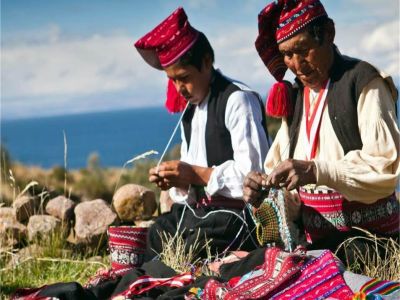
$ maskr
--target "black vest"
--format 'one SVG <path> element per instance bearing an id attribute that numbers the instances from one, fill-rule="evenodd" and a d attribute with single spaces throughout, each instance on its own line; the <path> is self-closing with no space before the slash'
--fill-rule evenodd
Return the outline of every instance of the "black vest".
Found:
<path id="1" fill-rule="evenodd" d="M 362 142 L 358 127 L 357 104 L 360 95 L 363 89 L 371 80 L 380 76 L 379 72 L 371 65 L 367 62 L 341 55 L 338 51 L 335 51 L 334 61 L 330 73 L 330 82 L 326 101 L 331 122 L 336 135 L 343 149 L 345 154 L 350 151 L 362 148 Z M 295 106 L 293 116 L 288 119 L 289 124 L 290 148 L 289 157 L 293 158 L 295 147 L 297 143 L 300 125 L 303 113 L 303 86 L 298 80 L 294 87 L 293 99 L 295 102 Z"/>
<path id="2" fill-rule="evenodd" d="M 208 101 L 207 116 L 207 120 L 205 134 L 206 152 L 208 167 L 216 166 L 233 159 L 233 151 L 230 132 L 225 125 L 225 114 L 227 102 L 231 94 L 241 89 L 222 75 L 221 73 L 214 71 L 214 77 L 211 84 L 210 90 L 210 96 Z M 189 150 L 191 135 L 191 123 L 196 107 L 190 103 L 182 119 L 185 137 Z M 261 106 L 262 115 L 262 125 L 267 136 L 265 112 L 264 106 L 261 100 L 257 97 Z"/>

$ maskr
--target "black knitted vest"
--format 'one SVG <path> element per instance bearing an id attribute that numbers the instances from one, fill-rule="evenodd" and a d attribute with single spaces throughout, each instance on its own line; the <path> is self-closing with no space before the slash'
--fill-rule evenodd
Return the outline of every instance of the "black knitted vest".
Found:
<path id="1" fill-rule="evenodd" d="M 225 125 L 225 114 L 227 102 L 231 94 L 241 89 L 218 72 L 215 71 L 213 80 L 211 84 L 211 93 L 208 101 L 206 129 L 205 134 L 206 152 L 208 167 L 219 165 L 228 160 L 233 160 L 233 151 L 230 132 Z M 195 105 L 189 104 L 189 105 L 182 119 L 183 128 L 188 147 L 190 147 L 191 131 L 191 123 L 195 110 Z M 267 136 L 265 110 L 261 99 L 260 99 L 261 110 L 263 114 L 262 119 L 262 124 Z"/>

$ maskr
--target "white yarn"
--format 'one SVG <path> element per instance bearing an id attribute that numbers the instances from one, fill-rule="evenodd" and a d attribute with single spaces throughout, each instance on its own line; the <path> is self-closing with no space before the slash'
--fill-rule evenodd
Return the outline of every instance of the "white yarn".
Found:
<path id="1" fill-rule="evenodd" d="M 180 125 L 182 121 L 182 119 L 188 107 L 189 103 L 188 101 L 178 121 L 166 146 L 157 164 L 157 169 L 156 167 L 157 173 L 159 168 L 159 167 L 168 149 L 169 148 L 173 138 L 175 136 L 176 132 Z"/>

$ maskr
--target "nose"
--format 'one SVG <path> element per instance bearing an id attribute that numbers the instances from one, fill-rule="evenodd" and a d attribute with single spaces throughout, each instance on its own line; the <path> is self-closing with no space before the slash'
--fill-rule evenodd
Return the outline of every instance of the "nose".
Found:
<path id="1" fill-rule="evenodd" d="M 292 60 L 293 66 L 294 66 L 296 70 L 300 70 L 301 69 L 303 64 L 306 62 L 304 56 L 297 54 L 293 54 Z"/>
<path id="2" fill-rule="evenodd" d="M 183 82 L 179 80 L 175 80 L 174 83 L 175 87 L 178 92 L 182 93 L 182 92 L 184 88 L 184 86 Z"/>

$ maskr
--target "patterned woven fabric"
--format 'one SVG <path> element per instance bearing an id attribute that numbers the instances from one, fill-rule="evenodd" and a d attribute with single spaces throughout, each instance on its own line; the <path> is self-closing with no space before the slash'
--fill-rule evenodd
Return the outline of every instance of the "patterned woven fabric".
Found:
<path id="1" fill-rule="evenodd" d="M 202 299 L 213 300 L 222 299 L 226 300 L 241 299 L 269 299 L 275 292 L 288 286 L 296 277 L 299 273 L 305 259 L 305 250 L 301 248 L 292 253 L 285 252 L 276 247 L 266 248 L 265 255 L 265 262 L 261 267 L 243 276 L 240 281 L 232 280 L 236 284 L 226 283 L 221 283 L 212 279 L 207 282 L 203 292 Z"/>
<path id="2" fill-rule="evenodd" d="M 343 232 L 348 231 L 354 226 L 362 228 L 374 233 L 385 235 L 393 235 L 399 231 L 399 203 L 394 194 L 386 198 L 379 200 L 372 204 L 365 204 L 355 201 L 347 201 L 343 195 L 333 190 L 311 190 L 300 187 L 299 196 L 303 205 L 302 213 L 307 239 L 310 242 L 323 238 L 334 232 L 341 231 Z"/>
<path id="3" fill-rule="evenodd" d="M 201 299 L 214 300 L 259 299 L 276 299 L 280 300 L 305 299 L 351 299 L 353 293 L 345 282 L 337 265 L 336 259 L 330 251 L 326 250 L 319 257 L 306 260 L 305 252 L 302 248 L 298 249 L 294 252 L 290 253 L 285 252 L 275 247 L 267 249 L 265 253 L 265 262 L 261 267 L 243 276 L 236 284 L 222 283 L 212 280 L 208 280 Z"/>
<path id="4" fill-rule="evenodd" d="M 115 279 L 119 276 L 110 269 L 99 269 L 94 276 L 91 276 L 86 283 L 85 282 L 84 288 L 92 288 L 98 286 L 98 285 L 108 281 L 111 280 Z"/>
<path id="5" fill-rule="evenodd" d="M 254 216 L 254 220 L 256 224 L 256 228 L 257 238 L 261 246 L 278 244 L 288 251 L 292 251 L 296 242 L 296 231 L 295 229 L 288 220 L 287 215 L 288 215 L 286 202 L 284 198 L 284 192 L 279 189 L 271 189 L 267 197 L 256 211 Z"/>
<path id="6" fill-rule="evenodd" d="M 285 299 L 289 300 L 298 299 L 324 299 L 328 298 L 335 299 L 351 299 L 353 293 L 345 282 L 337 265 L 336 259 L 330 251 L 326 249 L 320 256 L 309 261 L 301 267 L 301 274 L 296 281 L 285 289 L 277 293 L 269 299 L 277 299 L 281 300 Z"/>
<path id="7" fill-rule="evenodd" d="M 372 279 L 367 282 L 361 287 L 359 292 L 355 293 L 352 300 L 360 300 L 364 299 L 368 300 L 379 299 L 384 299 L 380 296 L 385 296 L 390 295 L 400 290 L 400 283 L 398 282 L 389 281 L 376 279 Z"/>
<path id="8" fill-rule="evenodd" d="M 37 288 L 32 288 L 18 289 L 10 298 L 10 300 L 58 300 L 58 298 L 52 297 L 42 297 L 38 296 L 41 291 L 47 287 L 47 285 Z"/>
<path id="9" fill-rule="evenodd" d="M 131 226 L 110 226 L 108 229 L 108 245 L 110 252 L 112 271 L 117 275 L 123 275 L 130 270 L 143 264 L 144 254 L 146 247 L 146 237 L 148 228 Z"/>
<path id="10" fill-rule="evenodd" d="M 112 297 L 112 300 L 119 300 L 132 299 L 133 296 L 142 294 L 156 287 L 165 286 L 177 288 L 190 284 L 194 281 L 194 276 L 190 273 L 184 273 L 182 274 L 168 278 L 154 278 L 150 276 L 146 275 L 140 277 L 131 284 L 129 286 L 126 290 L 119 294 Z"/>

